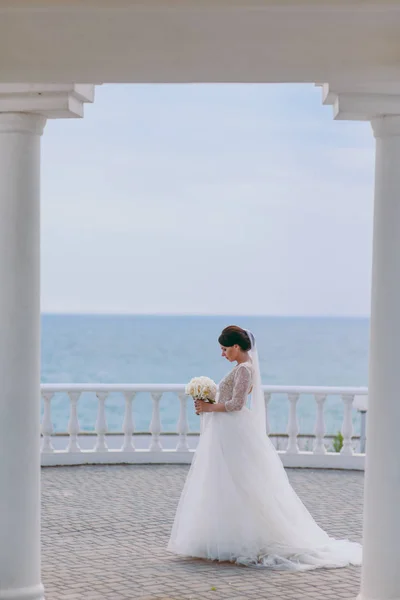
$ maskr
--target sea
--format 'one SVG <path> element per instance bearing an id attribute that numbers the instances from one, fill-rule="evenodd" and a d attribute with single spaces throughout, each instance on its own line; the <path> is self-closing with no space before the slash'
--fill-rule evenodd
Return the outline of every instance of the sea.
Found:
<path id="1" fill-rule="evenodd" d="M 273 385 L 340 386 L 367 386 L 369 320 L 361 318 L 335 318 L 228 316 L 57 315 L 43 314 L 42 319 L 41 364 L 41 383 L 120 383 L 124 384 L 147 383 L 168 384 L 187 383 L 193 376 L 206 375 L 218 382 L 232 367 L 221 355 L 218 339 L 219 334 L 226 325 L 236 324 L 252 331 L 257 339 L 263 383 Z M 287 431 L 288 411 L 288 399 L 282 395 L 274 395 L 270 403 L 269 418 L 272 432 L 281 433 Z M 175 432 L 179 414 L 179 402 L 173 394 L 165 394 L 161 402 L 161 419 L 163 432 Z M 82 431 L 94 431 L 97 402 L 93 394 L 83 394 L 78 403 L 78 416 Z M 298 419 L 301 433 L 312 433 L 315 427 L 316 405 L 313 397 L 301 396 L 298 405 Z M 139 393 L 134 401 L 135 431 L 148 431 L 151 418 L 152 404 L 149 395 Z M 52 419 L 55 432 L 66 432 L 69 415 L 69 402 L 66 394 L 58 394 L 52 398 Z M 335 434 L 341 427 L 343 416 L 343 404 L 339 397 L 328 397 L 325 408 L 325 418 L 327 433 Z M 124 412 L 123 398 L 118 395 L 110 395 L 106 402 L 106 414 L 109 431 L 121 431 Z M 191 432 L 199 432 L 199 420 L 189 403 L 188 419 Z M 359 414 L 354 410 L 353 419 L 355 431 L 359 432 Z"/>

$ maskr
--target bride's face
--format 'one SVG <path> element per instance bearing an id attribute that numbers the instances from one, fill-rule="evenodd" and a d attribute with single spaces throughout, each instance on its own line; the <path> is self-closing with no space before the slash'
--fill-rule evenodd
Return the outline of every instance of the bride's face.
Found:
<path id="1" fill-rule="evenodd" d="M 236 361 L 238 356 L 240 352 L 240 349 L 238 345 L 233 345 L 235 346 L 227 347 L 221 346 L 221 349 L 222 357 L 226 358 L 228 361 L 232 362 Z"/>

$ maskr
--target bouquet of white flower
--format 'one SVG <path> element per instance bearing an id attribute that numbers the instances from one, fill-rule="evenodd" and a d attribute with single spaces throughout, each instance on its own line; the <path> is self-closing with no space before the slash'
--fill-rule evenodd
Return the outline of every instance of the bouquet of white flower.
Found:
<path id="1" fill-rule="evenodd" d="M 201 377 L 194 378 L 187 384 L 186 389 L 186 394 L 192 396 L 196 400 L 201 400 L 212 403 L 215 403 L 215 401 L 217 390 L 217 386 L 213 380 L 209 378 L 204 376 L 199 376 Z"/>

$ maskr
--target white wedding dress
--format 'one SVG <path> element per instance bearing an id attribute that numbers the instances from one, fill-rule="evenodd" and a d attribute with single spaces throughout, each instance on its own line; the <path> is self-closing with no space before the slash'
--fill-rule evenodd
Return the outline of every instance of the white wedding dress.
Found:
<path id="1" fill-rule="evenodd" d="M 335 568 L 361 564 L 362 545 L 346 540 L 337 540 L 330 537 L 318 526 L 291 486 L 281 461 L 272 443 L 257 422 L 257 415 L 246 407 L 248 395 L 253 384 L 254 372 L 251 361 L 237 365 L 221 382 L 217 401 L 225 403 L 227 412 L 204 413 L 203 431 L 179 503 L 168 546 L 169 550 L 179 555 L 285 570 L 306 570 L 320 567 Z"/>

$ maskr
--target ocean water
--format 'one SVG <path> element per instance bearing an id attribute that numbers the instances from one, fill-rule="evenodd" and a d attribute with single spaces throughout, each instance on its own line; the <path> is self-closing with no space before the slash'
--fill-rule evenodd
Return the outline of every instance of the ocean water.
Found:
<path id="1" fill-rule="evenodd" d="M 185 383 L 195 376 L 206 375 L 218 381 L 233 367 L 221 357 L 217 338 L 223 327 L 235 324 L 252 330 L 257 339 L 263 383 L 280 385 L 367 386 L 369 320 L 365 319 L 337 318 L 316 318 L 151 316 L 42 315 L 42 383 Z M 270 421 L 272 432 L 286 432 L 288 417 L 288 402 L 285 397 L 274 396 L 270 404 Z M 85 393 L 78 402 L 78 414 L 82 430 L 90 431 L 94 429 L 97 406 L 96 397 Z M 166 394 L 161 402 L 161 418 L 163 431 L 175 431 L 179 415 L 179 402 L 173 395 Z M 136 431 L 148 431 L 151 415 L 151 401 L 149 395 L 139 394 L 133 403 Z M 312 398 L 304 396 L 298 402 L 300 433 L 313 433 L 315 424 L 316 406 Z M 55 431 L 66 431 L 69 414 L 69 398 L 61 394 L 54 397 L 52 403 L 52 418 Z M 108 398 L 106 404 L 106 415 L 110 431 L 121 431 L 124 407 L 123 397 L 116 395 Z M 325 416 L 328 433 L 335 433 L 340 429 L 343 416 L 343 406 L 339 397 L 327 398 Z M 189 423 L 192 431 L 199 431 L 199 419 L 189 406 Z M 357 432 L 359 428 L 359 417 L 354 410 L 354 424 Z"/>

